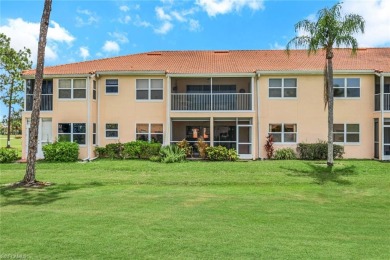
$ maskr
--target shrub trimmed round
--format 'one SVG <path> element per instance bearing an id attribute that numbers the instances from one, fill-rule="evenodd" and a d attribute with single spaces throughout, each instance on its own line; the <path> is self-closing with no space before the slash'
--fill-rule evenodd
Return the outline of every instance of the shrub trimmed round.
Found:
<path id="1" fill-rule="evenodd" d="M 43 150 L 44 156 L 46 161 L 53 162 L 74 162 L 78 160 L 79 149 L 79 145 L 77 143 L 69 142 L 54 142 L 54 143 L 46 145 L 42 148 Z"/>

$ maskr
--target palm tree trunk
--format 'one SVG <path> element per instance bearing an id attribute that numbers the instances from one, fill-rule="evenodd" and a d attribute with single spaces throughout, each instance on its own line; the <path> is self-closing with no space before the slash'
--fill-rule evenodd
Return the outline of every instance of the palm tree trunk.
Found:
<path id="1" fill-rule="evenodd" d="M 10 88 L 10 93 L 8 107 L 8 114 L 7 131 L 7 144 L 6 148 L 10 148 L 11 147 L 10 143 L 11 127 L 11 120 L 12 120 L 11 116 L 12 108 L 12 103 L 13 93 L 14 81 L 12 80 Z"/>
<path id="2" fill-rule="evenodd" d="M 36 182 L 35 177 L 35 166 L 38 141 L 40 111 L 41 97 L 43 77 L 44 61 L 46 42 L 47 34 L 49 23 L 51 8 L 52 0 L 45 0 L 44 8 L 40 25 L 40 31 L 38 47 L 37 67 L 36 70 L 34 91 L 32 112 L 31 115 L 31 122 L 29 136 L 29 141 L 27 161 L 26 172 L 23 181 L 24 183 L 29 184 Z"/>
<path id="3" fill-rule="evenodd" d="M 328 53 L 327 51 L 327 81 L 328 87 L 327 85 L 328 103 L 328 144 L 327 159 L 327 163 L 328 167 L 332 167 L 334 163 L 333 152 L 333 120 L 334 110 L 333 112 L 334 104 L 333 82 L 333 63 L 332 65 L 333 52 L 331 51 Z"/>

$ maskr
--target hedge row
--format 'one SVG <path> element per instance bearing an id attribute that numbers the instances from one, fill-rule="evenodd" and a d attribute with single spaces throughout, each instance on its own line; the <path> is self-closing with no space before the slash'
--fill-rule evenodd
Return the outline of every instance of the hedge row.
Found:
<path id="1" fill-rule="evenodd" d="M 116 143 L 108 144 L 104 147 L 96 147 L 95 150 L 96 153 L 99 158 L 124 159 L 148 159 L 153 156 L 158 156 L 161 147 L 161 143 L 150 143 L 146 141 L 139 140 L 126 143 Z"/>

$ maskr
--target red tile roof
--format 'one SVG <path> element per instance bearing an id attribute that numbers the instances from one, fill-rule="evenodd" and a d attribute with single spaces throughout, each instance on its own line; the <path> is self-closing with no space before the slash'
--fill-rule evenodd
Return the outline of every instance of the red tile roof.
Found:
<path id="1" fill-rule="evenodd" d="M 85 74 L 97 72 L 108 72 L 112 71 L 119 72 L 144 71 L 162 71 L 173 74 L 206 74 L 229 73 L 252 73 L 256 71 L 322 71 L 325 63 L 324 51 L 320 51 L 316 54 L 308 55 L 306 50 L 292 50 L 288 56 L 284 50 L 233 50 L 229 51 L 160 51 L 136 54 L 103 59 L 46 67 L 44 71 L 45 75 L 54 75 Z M 390 72 L 390 48 L 368 48 L 358 50 L 357 55 L 351 56 L 351 49 L 335 49 L 333 62 L 335 70 L 377 70 L 386 72 Z M 35 74 L 35 69 L 23 72 L 26 76 Z"/>

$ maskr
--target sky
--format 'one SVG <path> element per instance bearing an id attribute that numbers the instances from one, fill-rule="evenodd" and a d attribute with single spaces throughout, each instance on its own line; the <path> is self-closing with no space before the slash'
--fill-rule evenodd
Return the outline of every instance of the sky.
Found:
<path id="1" fill-rule="evenodd" d="M 318 10 L 334 5 L 337 1 L 323 0 L 202 0 L 149 0 L 145 1 L 121 0 L 53 0 L 49 27 L 45 61 L 46 66 L 84 61 L 150 51 L 173 50 L 243 50 L 266 49 L 284 49 L 288 41 L 295 36 L 294 25 L 299 21 L 305 19 L 315 19 Z M 0 0 L 0 32 L 11 38 L 11 46 L 15 49 L 29 48 L 32 52 L 32 62 L 36 63 L 39 24 L 42 14 L 44 0 Z M 360 47 L 390 47 L 390 0 L 343 0 L 343 9 L 344 13 L 355 13 L 363 16 L 366 22 L 366 34 L 356 35 Z M 4 106 L 0 105 L 0 116 L 5 115 Z"/>

